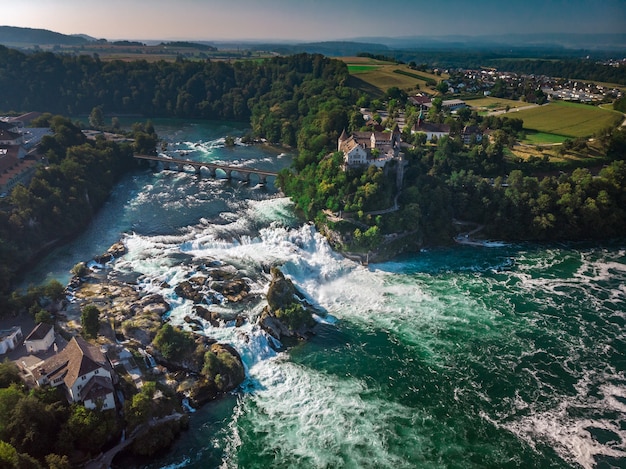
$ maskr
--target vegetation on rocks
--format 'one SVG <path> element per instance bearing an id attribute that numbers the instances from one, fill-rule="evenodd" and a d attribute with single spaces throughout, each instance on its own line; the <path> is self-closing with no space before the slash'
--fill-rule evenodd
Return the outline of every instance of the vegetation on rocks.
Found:
<path id="1" fill-rule="evenodd" d="M 312 316 L 314 311 L 311 307 L 303 304 L 299 294 L 296 289 L 291 280 L 286 278 L 279 268 L 275 267 L 271 268 L 272 279 L 268 289 L 267 298 L 268 305 L 263 312 L 260 321 L 261 326 L 271 335 L 278 339 L 283 336 L 292 337 L 290 336 L 305 337 L 311 333 L 311 328 L 316 324 Z"/>

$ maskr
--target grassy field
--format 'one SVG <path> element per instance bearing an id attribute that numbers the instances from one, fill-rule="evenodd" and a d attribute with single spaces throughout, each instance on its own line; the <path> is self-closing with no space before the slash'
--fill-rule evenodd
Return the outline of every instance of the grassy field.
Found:
<path id="1" fill-rule="evenodd" d="M 565 154 L 561 153 L 561 145 L 539 145 L 522 143 L 514 146 L 509 152 L 508 157 L 525 160 L 532 158 L 538 158 L 542 159 L 546 158 L 549 162 L 559 164 L 562 168 L 584 166 L 589 167 L 603 164 L 605 161 L 605 154 L 602 148 L 596 143 L 592 142 L 588 142 L 588 147 L 584 152 L 570 151 Z"/>
<path id="2" fill-rule="evenodd" d="M 582 104 L 561 102 L 557 101 L 545 106 L 515 112 L 514 117 L 523 119 L 525 129 L 547 134 L 553 134 L 570 138 L 587 137 L 608 126 L 614 126 L 620 123 L 623 117 L 620 113 Z"/>
<path id="3" fill-rule="evenodd" d="M 526 138 L 522 141 L 525 143 L 535 145 L 541 145 L 561 143 L 569 138 L 566 136 L 548 133 L 532 131 L 527 131 Z"/>
<path id="4" fill-rule="evenodd" d="M 507 105 L 508 105 L 510 109 L 514 109 L 519 107 L 528 106 L 527 102 L 516 100 L 510 100 L 502 98 L 488 97 L 482 97 L 484 98 L 473 99 L 469 99 L 465 102 L 472 108 L 481 111 L 486 111 L 505 110 Z"/>
<path id="5" fill-rule="evenodd" d="M 395 86 L 410 93 L 414 93 L 418 90 L 430 94 L 434 94 L 435 90 L 427 84 L 426 80 L 433 80 L 437 82 L 449 77 L 446 75 L 439 76 L 420 71 L 415 71 L 404 65 L 399 65 L 394 63 L 381 61 L 365 57 L 342 57 L 339 59 L 346 63 L 351 74 L 359 79 L 355 81 L 357 87 L 363 88 L 368 87 L 377 89 L 380 93 L 384 93 L 391 87 Z M 359 87 L 359 83 L 365 85 Z"/>
<path id="6" fill-rule="evenodd" d="M 348 66 L 348 70 L 350 74 L 357 74 L 370 72 L 379 68 L 381 67 L 378 65 L 365 65 L 355 64 L 351 64 L 349 65 Z"/>

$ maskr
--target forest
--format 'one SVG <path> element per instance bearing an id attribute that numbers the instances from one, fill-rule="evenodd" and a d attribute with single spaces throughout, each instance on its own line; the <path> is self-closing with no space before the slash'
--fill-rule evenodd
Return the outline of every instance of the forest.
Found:
<path id="1" fill-rule="evenodd" d="M 270 95 L 287 101 L 293 99 L 290 95 L 306 81 L 322 80 L 323 85 L 332 86 L 347 78 L 347 70 L 343 64 L 318 55 L 303 54 L 287 57 L 278 57 L 260 62 L 250 61 L 238 61 L 231 64 L 221 61 L 203 61 L 181 60 L 177 62 L 160 61 L 152 63 L 142 60 L 129 62 L 117 61 L 108 62 L 100 61 L 98 57 L 59 55 L 48 52 L 26 54 L 0 46 L 0 109 L 7 111 L 39 110 L 65 115 L 87 114 L 98 105 L 104 114 L 141 115 L 152 117 L 175 117 L 248 121 L 262 97 Z M 309 90 L 300 90 L 296 97 L 300 103 Z M 300 110 L 286 107 L 291 116 Z"/>
<path id="2" fill-rule="evenodd" d="M 154 151 L 157 139 L 152 126 L 136 125 L 131 133 L 136 142 L 120 144 L 103 139 L 88 140 L 79 128 L 68 119 L 60 116 L 54 117 L 44 114 L 35 125 L 50 126 L 55 135 L 43 137 L 40 150 L 47 164 L 40 166 L 28 187 L 18 184 L 0 206 L 0 299 L 8 293 L 13 282 L 26 260 L 30 260 L 47 246 L 73 235 L 83 229 L 106 200 L 113 186 L 126 171 L 138 166 L 132 155 L 136 151 L 147 152 Z M 7 297 L 0 303 L 4 311 L 14 309 L 6 306 Z"/>

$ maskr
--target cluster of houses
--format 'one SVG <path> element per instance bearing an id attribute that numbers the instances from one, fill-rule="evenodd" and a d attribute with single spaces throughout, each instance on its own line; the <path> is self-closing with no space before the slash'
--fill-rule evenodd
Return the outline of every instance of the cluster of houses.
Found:
<path id="1" fill-rule="evenodd" d="M 7 195 L 18 183 L 27 184 L 34 174 L 39 160 L 36 154 L 36 145 L 40 142 L 44 135 L 51 133 L 49 128 L 30 128 L 26 127 L 40 113 L 29 113 L 18 117 L 0 119 L 0 194 Z"/>
<path id="2" fill-rule="evenodd" d="M 485 95 L 490 95 L 491 91 L 497 80 L 502 80 L 509 88 L 516 89 L 530 84 L 532 88 L 539 89 L 553 99 L 557 99 L 590 103 L 619 98 L 623 93 L 616 88 L 594 83 L 586 83 L 575 80 L 560 79 L 541 75 L 530 75 L 499 71 L 485 68 L 480 70 L 466 70 L 456 73 L 452 73 L 448 82 L 450 87 L 448 92 L 477 93 L 481 92 Z"/>
<path id="3" fill-rule="evenodd" d="M 114 385 L 118 379 L 111 363 L 104 352 L 100 348 L 90 344 L 77 335 L 68 342 L 56 335 L 53 325 L 39 322 L 24 339 L 22 335 L 21 327 L 17 326 L 0 332 L 0 354 L 5 354 L 21 347 L 25 348 L 15 362 L 28 381 L 35 386 L 47 386 L 60 387 L 65 393 L 68 403 L 82 403 L 87 409 L 99 408 L 103 410 L 116 409 L 116 402 Z"/>

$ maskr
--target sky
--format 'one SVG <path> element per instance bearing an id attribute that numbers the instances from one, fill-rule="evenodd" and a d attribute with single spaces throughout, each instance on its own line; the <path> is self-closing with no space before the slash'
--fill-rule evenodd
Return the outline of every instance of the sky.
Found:
<path id="1" fill-rule="evenodd" d="M 138 40 L 163 39 L 228 40 L 282 40 L 319 41 L 367 37 L 384 37 L 465 35 L 476 36 L 496 34 L 559 33 L 626 33 L 626 0 L 138 0 L 12 0 L 3 5 L 0 25 L 47 29 L 66 34 L 86 34 L 97 38 Z"/>

